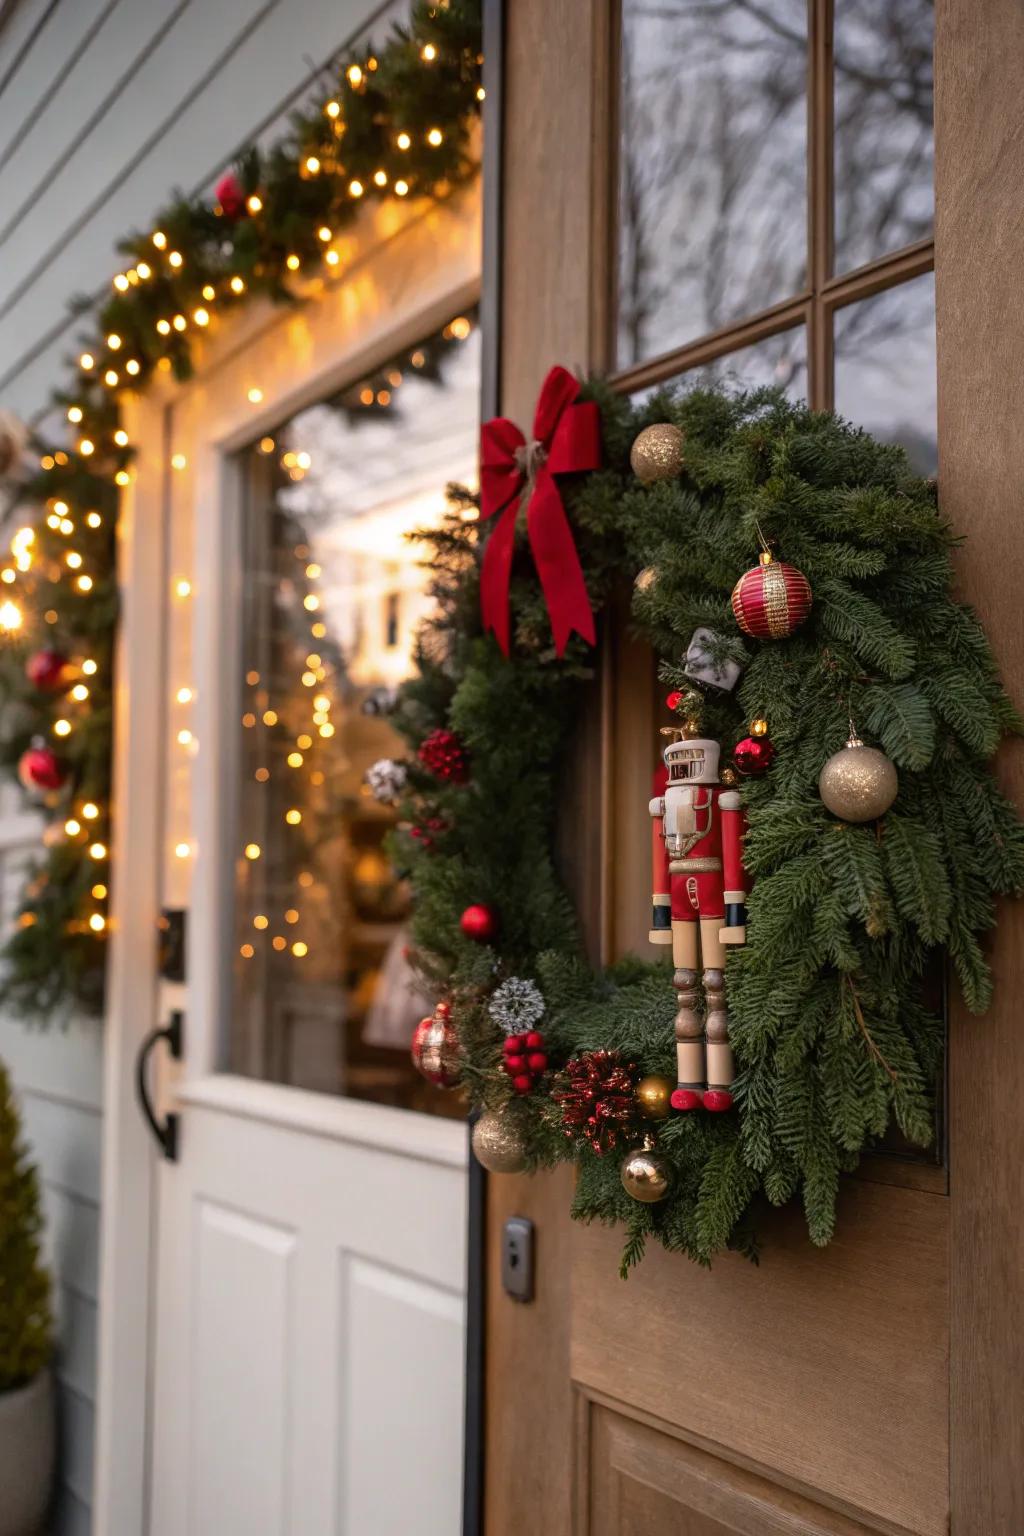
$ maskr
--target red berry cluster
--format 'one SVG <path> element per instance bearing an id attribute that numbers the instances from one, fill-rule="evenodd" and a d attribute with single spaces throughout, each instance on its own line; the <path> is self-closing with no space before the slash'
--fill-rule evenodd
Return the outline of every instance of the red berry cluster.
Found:
<path id="1" fill-rule="evenodd" d="M 423 766 L 440 779 L 453 784 L 464 784 L 469 778 L 468 754 L 459 737 L 453 732 L 443 729 L 436 729 L 422 742 L 418 750 L 418 757 Z"/>
<path id="2" fill-rule="evenodd" d="M 545 1053 L 543 1036 L 538 1030 L 507 1037 L 504 1042 L 502 1068 L 512 1079 L 512 1087 L 517 1094 L 525 1094 L 531 1091 L 536 1082 L 547 1069 L 548 1059 Z"/>
<path id="3" fill-rule="evenodd" d="M 410 827 L 409 834 L 414 840 L 418 841 L 426 851 L 432 851 L 439 837 L 450 830 L 449 824 L 441 817 L 430 817 L 423 825 L 415 824 Z"/>
<path id="4" fill-rule="evenodd" d="M 551 1096 L 561 1106 L 563 1132 L 568 1140 L 584 1140 L 598 1156 L 612 1150 L 636 1128 L 637 1109 L 635 1099 L 636 1063 L 623 1061 L 617 1051 L 596 1049 L 568 1062 L 560 1085 Z"/>

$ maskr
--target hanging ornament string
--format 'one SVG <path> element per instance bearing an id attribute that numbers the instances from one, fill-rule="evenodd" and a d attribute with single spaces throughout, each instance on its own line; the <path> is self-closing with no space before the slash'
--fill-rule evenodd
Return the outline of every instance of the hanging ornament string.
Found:
<path id="1" fill-rule="evenodd" d="M 596 639 L 595 623 L 578 555 L 555 475 L 596 469 L 601 463 L 600 412 L 594 402 L 580 402 L 578 381 L 565 368 L 555 367 L 547 374 L 538 401 L 530 441 L 509 418 L 493 418 L 481 430 L 481 520 L 498 518 L 486 545 L 481 576 L 481 609 L 485 630 L 493 631 L 505 656 L 510 654 L 509 593 L 517 518 L 520 507 L 526 504 L 528 537 L 552 625 L 556 654 L 561 657 L 574 630 L 592 645 Z"/>

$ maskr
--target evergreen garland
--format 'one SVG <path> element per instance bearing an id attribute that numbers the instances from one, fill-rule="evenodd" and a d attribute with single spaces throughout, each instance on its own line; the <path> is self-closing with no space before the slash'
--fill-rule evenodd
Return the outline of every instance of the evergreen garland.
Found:
<path id="1" fill-rule="evenodd" d="M 67 359 L 68 380 L 51 395 L 51 409 L 69 422 L 69 433 L 32 441 L 38 469 L 16 486 L 5 510 L 18 529 L 1 574 L 0 767 L 14 777 L 20 757 L 38 739 L 59 752 L 66 774 L 65 788 L 44 797 L 52 819 L 43 853 L 29 873 L 16 925 L 2 952 L 1 1002 L 21 1016 L 46 1018 L 73 1006 L 100 1012 L 103 1002 L 109 848 L 114 636 L 117 613 L 115 533 L 119 490 L 131 482 L 133 451 L 120 421 L 121 394 L 141 392 L 158 376 L 191 377 L 195 343 L 258 295 L 283 304 L 302 300 L 312 283 L 343 273 L 347 254 L 339 239 L 369 202 L 446 196 L 477 173 L 474 138 L 483 100 L 480 0 L 421 3 L 378 49 L 362 48 L 337 61 L 329 94 L 292 117 L 288 131 L 274 144 L 249 149 L 211 198 L 177 195 L 155 216 L 151 229 L 132 233 L 117 246 L 126 263 L 80 338 L 78 356 Z M 68 686 L 42 692 L 24 675 L 27 657 L 44 648 L 67 656 Z M 342 393 L 338 403 L 352 415 L 382 409 L 382 379 L 373 374 Z M 441 337 L 424 350 L 423 375 L 433 377 L 453 339 Z M 89 299 L 72 303 L 75 314 L 93 309 Z"/>
<path id="2" fill-rule="evenodd" d="M 22 1142 L 20 1119 L 7 1069 L 0 1062 L 0 1395 L 28 1384 L 47 1364 L 51 1355 L 53 1329 L 50 1280 L 41 1258 L 43 1219 L 38 1177 Z"/>
<path id="3" fill-rule="evenodd" d="M 593 657 L 578 638 L 559 661 L 531 560 L 520 542 L 512 578 L 513 654 L 507 662 L 479 621 L 480 527 L 466 518 L 465 497 L 433 541 L 437 619 L 422 632 L 416 677 L 404 686 L 395 719 L 412 750 L 403 810 L 410 823 L 434 816 L 449 829 L 426 847 L 399 830 L 394 854 L 414 879 L 416 961 L 426 980 L 451 999 L 473 1104 L 506 1114 L 534 1169 L 571 1157 L 579 1168 L 573 1215 L 625 1227 L 624 1270 L 640 1259 L 648 1236 L 704 1264 L 726 1246 L 756 1252 L 750 1208 L 761 1196 L 777 1206 L 800 1196 L 813 1243 L 832 1238 L 839 1178 L 894 1122 L 909 1141 L 926 1146 L 934 1136 L 934 1095 L 943 1049 L 943 1017 L 926 999 L 926 977 L 946 951 L 971 1011 L 984 1012 L 992 985 L 981 941 L 995 920 L 995 896 L 1024 889 L 1024 833 L 986 766 L 1003 733 L 1020 729 L 977 618 L 951 594 L 953 536 L 938 514 L 934 487 L 912 474 L 903 451 L 771 392 L 662 394 L 637 407 L 598 386 L 607 468 L 562 485 L 594 610 L 641 571 L 654 574 L 633 587 L 633 622 L 655 651 L 666 686 L 683 686 L 682 658 L 696 626 L 709 626 L 744 669 L 735 694 L 710 696 L 703 731 L 731 749 L 755 715 L 767 718 L 777 753 L 769 772 L 742 789 L 750 826 L 744 858 L 753 880 L 746 946 L 728 953 L 727 1000 L 738 1074 L 732 1113 L 675 1115 L 657 1126 L 658 1148 L 674 1165 L 673 1191 L 662 1204 L 637 1205 L 620 1185 L 619 1159 L 565 1141 L 557 1102 L 558 1068 L 584 1050 L 614 1048 L 643 1071 L 675 1077 L 671 967 L 632 957 L 596 975 L 585 962 L 574 912 L 556 866 L 554 843 L 568 744 L 578 724 Z M 736 578 L 755 561 L 760 531 L 812 582 L 811 618 L 790 638 L 760 644 L 739 634 L 728 603 Z M 845 742 L 850 717 L 899 767 L 899 797 L 879 823 L 852 826 L 829 815 L 816 790 L 823 762 Z M 493 990 L 511 976 L 535 981 L 544 997 L 544 1046 L 551 1068 L 532 1092 L 515 1095 L 501 1065 L 503 1034 L 487 1008 Z M 685 431 L 685 465 L 680 477 L 644 487 L 628 471 L 629 448 L 641 427 L 666 420 Z M 416 760 L 415 748 L 435 729 L 454 731 L 470 755 L 469 783 L 441 783 Z M 499 915 L 498 937 L 483 945 L 460 932 L 459 915 L 469 903 L 488 904 Z"/>

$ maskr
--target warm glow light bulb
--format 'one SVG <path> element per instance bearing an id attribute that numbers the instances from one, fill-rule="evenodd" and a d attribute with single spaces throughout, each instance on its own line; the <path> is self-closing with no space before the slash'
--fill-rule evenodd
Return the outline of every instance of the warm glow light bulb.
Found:
<path id="1" fill-rule="evenodd" d="M 66 719 L 62 718 L 55 721 L 53 728 L 55 734 L 61 737 L 65 737 L 71 733 L 72 728 L 71 723 Z"/>
<path id="2" fill-rule="evenodd" d="M 22 622 L 22 613 L 16 604 L 8 600 L 0 605 L 0 631 L 7 633 L 12 633 L 20 629 Z"/>
<path id="3" fill-rule="evenodd" d="M 78 452 L 83 456 L 89 457 L 94 452 L 95 446 L 91 439 L 83 438 L 78 442 Z"/>
<path id="4" fill-rule="evenodd" d="M 317 175 L 321 168 L 321 162 L 317 156 L 313 155 L 307 157 L 305 164 L 305 169 L 309 175 Z"/>
<path id="5" fill-rule="evenodd" d="M 247 397 L 250 403 L 256 404 L 261 402 L 263 398 L 263 391 L 257 387 L 251 387 L 247 392 Z"/>
<path id="6" fill-rule="evenodd" d="M 286 258 L 286 266 L 289 270 L 294 271 L 298 270 L 301 264 L 299 256 L 295 254 L 289 254 Z"/>
<path id="7" fill-rule="evenodd" d="M 183 257 L 178 251 L 171 251 L 168 256 L 168 260 L 171 266 L 177 269 L 182 267 L 183 263 Z"/>
<path id="8" fill-rule="evenodd" d="M 87 659 L 82 662 L 82 670 L 85 675 L 95 675 L 98 669 L 96 661 L 91 659 Z"/>
<path id="9" fill-rule="evenodd" d="M 302 941 L 297 941 L 292 946 L 292 951 L 293 955 L 299 958 L 305 957 L 308 953 L 308 946 Z"/>
<path id="10" fill-rule="evenodd" d="M 300 810 L 296 808 L 291 808 L 285 814 L 286 823 L 290 825 L 297 825 L 301 823 L 302 819 L 302 814 Z"/>
<path id="11" fill-rule="evenodd" d="M 77 424 L 81 422 L 83 418 L 83 412 L 80 406 L 74 405 L 67 410 L 67 420 L 73 424 Z"/>
<path id="12" fill-rule="evenodd" d="M 127 373 L 132 376 L 136 376 L 140 371 L 141 365 L 137 359 L 128 359 L 125 364 L 125 368 Z"/>
<path id="13" fill-rule="evenodd" d="M 399 150 L 406 151 L 411 147 L 411 136 L 406 132 L 402 132 L 397 135 L 396 143 Z"/>
<path id="14" fill-rule="evenodd" d="M 106 339 L 108 348 L 112 350 L 119 350 L 122 344 L 122 338 L 117 333 L 110 333 Z"/>
<path id="15" fill-rule="evenodd" d="M 77 579 L 76 584 L 79 590 L 84 593 L 91 591 L 93 586 L 93 579 L 87 575 L 80 575 Z"/>
<path id="16" fill-rule="evenodd" d="M 80 367 L 87 371 L 93 368 L 95 360 L 92 354 L 88 352 L 83 352 L 79 359 Z"/>
<path id="17" fill-rule="evenodd" d="M 394 189 L 397 196 L 402 197 L 407 196 L 409 189 L 409 185 L 404 179 L 396 181 Z"/>
<path id="18" fill-rule="evenodd" d="M 158 230 L 153 233 L 152 237 L 152 242 L 157 249 L 163 250 L 167 243 L 166 236 L 163 232 Z"/>
<path id="19" fill-rule="evenodd" d="M 146 280 L 151 276 L 152 270 L 147 262 L 138 262 L 136 269 L 137 274 L 140 279 Z"/>
<path id="20" fill-rule="evenodd" d="M 207 302 L 212 301 L 215 297 L 215 288 L 210 284 L 205 284 L 202 289 L 202 296 Z"/>
<path id="21" fill-rule="evenodd" d="M 208 326 L 210 317 L 208 311 L 204 308 L 200 307 L 195 310 L 193 314 L 193 320 L 198 326 L 203 327 Z"/>
<path id="22" fill-rule="evenodd" d="M 244 280 L 240 276 L 236 275 L 231 278 L 229 286 L 232 292 L 239 295 L 244 292 L 245 288 Z"/>
<path id="23" fill-rule="evenodd" d="M 187 321 L 184 315 L 179 313 L 173 317 L 173 326 L 176 331 L 183 332 L 187 326 Z"/>
<path id="24" fill-rule="evenodd" d="M 190 702 L 193 696 L 191 688 L 187 687 L 178 688 L 176 695 L 177 702 L 181 704 L 186 704 Z"/>
<path id="25" fill-rule="evenodd" d="M 437 128 L 433 128 L 427 132 L 427 143 L 433 147 L 437 147 L 441 145 L 443 141 L 443 134 L 441 130 Z"/>
<path id="26" fill-rule="evenodd" d="M 77 819 L 73 818 L 69 818 L 65 823 L 65 833 L 70 837 L 76 837 L 81 831 L 81 825 Z"/>
<path id="27" fill-rule="evenodd" d="M 261 854 L 260 846 L 253 842 L 249 842 L 244 849 L 245 857 L 251 861 L 257 860 Z"/>
<path id="28" fill-rule="evenodd" d="M 95 932 L 101 932 L 105 930 L 106 926 L 106 920 L 101 913 L 93 913 L 89 919 L 89 927 Z"/>
<path id="29" fill-rule="evenodd" d="M 99 808 L 94 802 L 86 802 L 82 808 L 82 815 L 89 820 L 95 820 L 99 815 Z"/>
<path id="30" fill-rule="evenodd" d="M 96 860 L 101 860 L 105 858 L 107 854 L 107 848 L 103 843 L 97 841 L 90 845 L 89 852 L 90 856 Z"/>
<path id="31" fill-rule="evenodd" d="M 193 738 L 192 732 L 186 728 L 182 728 L 177 734 L 177 739 L 179 744 L 186 746 L 192 742 Z"/>
<path id="32" fill-rule="evenodd" d="M 421 50 L 421 58 L 426 62 L 433 62 L 437 57 L 437 49 L 435 45 L 431 43 L 426 43 Z"/>
<path id="33" fill-rule="evenodd" d="M 258 194 L 253 193 L 247 199 L 247 208 L 250 214 L 255 215 L 261 211 L 263 206 L 262 201 Z"/>
<path id="34" fill-rule="evenodd" d="M 175 848 L 175 854 L 180 859 L 184 859 L 189 857 L 191 850 L 189 843 L 185 842 L 179 842 Z"/>
<path id="35" fill-rule="evenodd" d="M 170 322 L 166 318 L 161 318 L 155 323 L 155 327 L 159 334 L 164 335 L 169 335 L 171 328 Z"/>
<path id="36" fill-rule="evenodd" d="M 333 237 L 332 232 L 327 226 L 321 226 L 318 230 L 318 237 L 321 242 L 325 243 L 329 243 Z"/>
<path id="37" fill-rule="evenodd" d="M 340 116 L 341 110 L 340 103 L 336 100 L 332 99 L 327 102 L 324 107 L 325 114 L 332 119 L 336 119 Z"/>
<path id="38" fill-rule="evenodd" d="M 72 688 L 70 695 L 73 700 L 77 702 L 84 702 L 89 696 L 89 690 L 86 685 L 79 683 Z"/>
<path id="39" fill-rule="evenodd" d="M 185 579 L 181 579 L 177 581 L 175 588 L 176 595 L 182 598 L 188 597 L 191 593 L 191 585 L 189 581 Z"/>
<path id="40" fill-rule="evenodd" d="M 129 441 L 127 432 L 122 429 L 118 429 L 114 434 L 114 441 L 117 446 L 122 447 L 127 447 Z"/>

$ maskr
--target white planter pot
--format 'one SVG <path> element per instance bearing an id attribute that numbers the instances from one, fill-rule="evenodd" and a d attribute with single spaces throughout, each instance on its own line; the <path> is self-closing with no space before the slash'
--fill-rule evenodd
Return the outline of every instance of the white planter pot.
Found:
<path id="1" fill-rule="evenodd" d="M 51 1494 L 55 1453 L 55 1419 L 53 1385 L 49 1371 L 43 1371 L 22 1388 L 0 1395 L 0 1536 L 38 1536 L 42 1532 Z"/>

